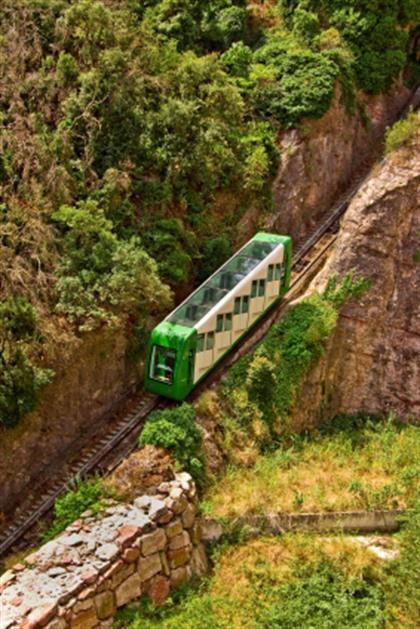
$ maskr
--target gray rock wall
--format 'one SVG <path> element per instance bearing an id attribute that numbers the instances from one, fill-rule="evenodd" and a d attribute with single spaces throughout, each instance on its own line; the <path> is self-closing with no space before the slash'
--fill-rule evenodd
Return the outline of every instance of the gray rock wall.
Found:
<path id="1" fill-rule="evenodd" d="M 161 483 L 156 496 L 141 496 L 129 504 L 112 504 L 97 517 L 88 511 L 55 539 L 49 542 L 0 577 L 0 628 L 34 629 L 43 626 L 49 629 L 87 629 L 111 627 L 117 609 L 147 593 L 156 604 L 163 602 L 171 589 L 185 582 L 194 575 L 203 575 L 207 569 L 207 559 L 201 540 L 201 529 L 196 514 L 197 501 L 195 485 L 188 474 L 180 473 L 174 481 Z"/>
<path id="2" fill-rule="evenodd" d="M 352 202 L 342 222 L 342 227 L 332 255 L 309 289 L 323 290 L 329 277 L 334 276 L 342 277 L 346 272 L 352 271 L 369 279 L 373 285 L 361 299 L 351 301 L 343 307 L 336 327 L 329 341 L 326 352 L 304 381 L 291 423 L 295 430 L 309 427 L 337 414 L 364 411 L 375 413 L 394 413 L 405 419 L 420 420 L 419 384 L 420 380 L 420 266 L 418 257 L 420 249 L 420 135 L 411 145 L 401 147 L 375 168 L 369 179 Z"/>

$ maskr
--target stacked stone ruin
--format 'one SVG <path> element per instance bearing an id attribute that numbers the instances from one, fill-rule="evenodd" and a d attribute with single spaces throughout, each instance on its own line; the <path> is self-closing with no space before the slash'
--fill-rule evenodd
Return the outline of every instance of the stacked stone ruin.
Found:
<path id="1" fill-rule="evenodd" d="M 194 575 L 201 576 L 207 571 L 207 561 L 201 538 L 201 528 L 197 513 L 197 500 L 195 484 L 187 473 L 176 474 L 175 480 L 161 484 L 156 495 L 139 497 L 130 504 L 113 503 L 96 516 L 87 511 L 60 535 L 40 548 L 0 577 L 0 629 L 18 628 L 33 629 L 44 626 L 50 629 L 73 629 L 110 628 L 117 609 L 146 594 L 157 604 L 163 603 L 171 588 L 179 586 Z"/>

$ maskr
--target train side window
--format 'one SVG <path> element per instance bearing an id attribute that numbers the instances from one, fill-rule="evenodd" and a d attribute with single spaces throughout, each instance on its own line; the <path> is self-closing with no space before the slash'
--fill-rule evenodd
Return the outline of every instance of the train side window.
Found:
<path id="1" fill-rule="evenodd" d="M 212 350 L 214 347 L 214 332 L 210 332 L 207 334 L 206 345 L 206 350 Z"/>
<path id="2" fill-rule="evenodd" d="M 253 298 L 257 296 L 257 287 L 258 283 L 256 280 L 252 282 L 251 295 L 252 299 Z"/>
<path id="3" fill-rule="evenodd" d="M 245 296 L 243 297 L 242 306 L 242 312 L 243 314 L 248 313 L 249 309 L 249 296 Z"/>
<path id="4" fill-rule="evenodd" d="M 279 281 L 281 278 L 281 264 L 276 264 L 275 267 L 275 275 L 274 277 L 276 281 Z"/>
<path id="5" fill-rule="evenodd" d="M 235 297 L 234 308 L 234 313 L 235 315 L 240 314 L 241 308 L 241 299 L 242 298 L 238 297 L 236 299 Z"/>
<path id="6" fill-rule="evenodd" d="M 268 283 L 269 282 L 273 281 L 274 277 L 274 264 L 273 266 L 272 264 L 268 266 L 267 279 Z"/>
<path id="7" fill-rule="evenodd" d="M 261 279 L 259 282 L 259 284 L 258 293 L 259 297 L 263 297 L 265 294 L 265 280 Z"/>
<path id="8" fill-rule="evenodd" d="M 225 331 L 229 331 L 232 330 L 232 315 L 231 313 L 227 313 L 225 316 L 225 324 L 224 329 Z"/>
<path id="9" fill-rule="evenodd" d="M 204 349 L 204 334 L 199 334 L 197 337 L 197 347 L 196 351 L 198 352 L 202 352 Z"/>
<path id="10" fill-rule="evenodd" d="M 221 315 L 217 315 L 216 328 L 216 332 L 221 332 L 223 329 L 223 320 L 224 316 L 222 313 Z"/>

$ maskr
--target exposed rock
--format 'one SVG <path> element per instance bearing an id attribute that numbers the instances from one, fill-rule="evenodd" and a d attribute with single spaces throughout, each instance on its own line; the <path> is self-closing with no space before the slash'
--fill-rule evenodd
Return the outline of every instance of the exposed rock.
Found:
<path id="1" fill-rule="evenodd" d="M 200 545 L 193 549 L 192 554 L 192 560 L 191 564 L 194 575 L 198 576 L 202 576 L 206 574 L 208 570 L 208 562 L 204 547 L 201 543 Z"/>
<path id="2" fill-rule="evenodd" d="M 97 617 L 96 612 L 93 606 L 88 610 L 84 611 L 77 615 L 72 618 L 70 625 L 70 629 L 93 629 L 97 624 Z"/>
<path id="3" fill-rule="evenodd" d="M 97 549 L 95 553 L 98 558 L 106 560 L 114 559 L 118 554 L 118 549 L 117 545 L 112 543 L 108 543 L 101 546 Z"/>
<path id="4" fill-rule="evenodd" d="M 138 571 L 141 576 L 142 581 L 147 581 L 161 570 L 162 566 L 161 561 L 159 554 L 154 554 L 144 558 L 140 557 L 138 564 Z"/>
<path id="5" fill-rule="evenodd" d="M 186 582 L 189 578 L 187 570 L 185 566 L 183 566 L 178 568 L 171 571 L 170 580 L 171 585 L 174 587 L 178 587 Z"/>
<path id="6" fill-rule="evenodd" d="M 57 353 L 48 366 L 55 370 L 55 379 L 43 389 L 40 403 L 36 411 L 26 416 L 18 433 L 0 428 L 0 511 L 9 512 L 22 497 L 22 492 L 27 488 L 31 491 L 33 480 L 48 469 L 62 469 L 65 452 L 77 442 L 79 448 L 92 439 L 92 432 L 105 424 L 117 403 L 122 401 L 138 378 L 137 368 L 127 357 L 128 336 L 125 329 L 114 326 L 102 326 L 99 330 L 83 334 L 82 338 L 74 338 L 70 346 L 68 339 L 58 340 L 54 345 Z M 112 360 L 104 360 L 104 356 L 112 356 Z"/>
<path id="7" fill-rule="evenodd" d="M 163 603 L 171 586 L 198 574 L 204 565 L 199 544 L 190 540 L 196 528 L 195 486 L 190 476 L 182 472 L 166 485 L 166 495 L 182 507 L 186 516 L 159 525 L 158 520 L 167 509 L 164 501 L 153 496 L 144 496 L 135 500 L 135 504 L 111 504 L 96 517 L 88 514 L 69 527 L 52 542 L 46 544 L 1 577 L 1 627 L 43 627 L 47 624 L 53 629 L 109 627 L 116 608 L 134 600 L 146 591 L 156 604 Z M 172 532 L 172 537 L 168 538 L 166 528 Z"/>
<path id="8" fill-rule="evenodd" d="M 188 529 L 192 527 L 195 521 L 196 510 L 194 506 L 192 504 L 188 504 L 183 513 L 182 514 L 182 522 L 184 526 L 184 527 Z"/>
<path id="9" fill-rule="evenodd" d="M 322 289 L 331 275 L 341 277 L 347 272 L 353 270 L 358 274 L 370 279 L 373 287 L 359 300 L 350 302 L 342 309 L 337 326 L 331 337 L 325 354 L 305 380 L 291 422 L 293 428 L 307 428 L 321 420 L 342 413 L 350 413 L 362 410 L 374 413 L 393 412 L 405 419 L 420 417 L 420 397 L 419 393 L 420 371 L 420 266 L 417 259 L 420 248 L 420 139 L 414 145 L 402 148 L 389 156 L 374 172 L 355 198 L 345 216 L 333 254 L 310 288 Z"/>
<path id="10" fill-rule="evenodd" d="M 130 455 L 124 462 L 120 464 L 112 474 L 109 480 L 110 485 L 121 495 L 126 499 L 130 500 L 143 493 L 151 494 L 156 492 L 156 488 L 164 481 L 170 481 L 175 478 L 170 455 L 162 449 L 151 445 L 148 445 L 140 450 Z"/>
<path id="11" fill-rule="evenodd" d="M 186 564 L 190 559 L 191 555 L 191 551 L 189 547 L 184 547 L 168 551 L 168 555 L 169 563 L 171 568 L 177 568 Z"/>
<path id="12" fill-rule="evenodd" d="M 123 560 L 129 563 L 133 562 L 137 560 L 140 554 L 140 552 L 138 548 L 129 548 L 124 551 L 123 556 Z"/>
<path id="13" fill-rule="evenodd" d="M 167 540 L 165 532 L 163 529 L 158 529 L 154 532 L 146 535 L 142 538 L 141 549 L 143 556 L 147 556 L 155 553 L 165 548 Z"/>
<path id="14" fill-rule="evenodd" d="M 29 613 L 29 614 L 25 619 L 22 625 L 22 629 L 34 629 L 46 625 L 55 615 L 57 611 L 57 605 L 54 603 L 48 603 L 38 607 Z"/>
<path id="15" fill-rule="evenodd" d="M 139 574 L 133 574 L 117 588 L 115 594 L 117 607 L 123 606 L 130 601 L 140 596 L 141 592 L 141 582 Z"/>
<path id="16" fill-rule="evenodd" d="M 116 607 L 115 600 L 113 592 L 108 590 L 104 592 L 97 595 L 94 600 L 96 609 L 97 615 L 100 620 L 106 619 L 113 616 L 116 611 Z"/>
<path id="17" fill-rule="evenodd" d="M 135 568 L 133 564 L 125 565 L 123 564 L 120 570 L 113 575 L 111 580 L 112 588 L 114 589 L 124 581 L 132 574 L 134 573 Z"/>
<path id="18" fill-rule="evenodd" d="M 267 228 L 290 235 L 296 240 L 304 238 L 347 185 L 353 175 L 363 163 L 378 151 L 386 125 L 392 122 L 407 102 L 410 92 L 400 84 L 396 84 L 392 92 L 386 95 L 382 94 L 374 97 L 358 96 L 364 101 L 365 113 L 358 112 L 353 116 L 347 114 L 338 89 L 333 103 L 326 115 L 320 120 L 309 120 L 300 126 L 305 131 L 293 130 L 284 133 L 280 139 L 281 164 L 273 186 L 275 211 L 268 221 Z"/>
<path id="19" fill-rule="evenodd" d="M 170 539 L 178 535 L 182 532 L 183 528 L 183 523 L 181 519 L 180 518 L 176 518 L 176 519 L 169 523 L 166 527 L 166 534 L 168 538 L 169 539 Z"/>
<path id="20" fill-rule="evenodd" d="M 210 518 L 203 518 L 200 522 L 201 534 L 201 538 L 204 542 L 209 543 L 213 543 L 218 541 L 222 537 L 223 533 L 223 529 L 221 525 L 217 520 Z"/>
<path id="21" fill-rule="evenodd" d="M 152 579 L 151 583 L 148 589 L 148 595 L 155 605 L 161 605 L 167 598 L 169 594 L 170 588 L 170 581 L 166 578 L 161 575 L 158 575 Z"/>
<path id="22" fill-rule="evenodd" d="M 183 532 L 176 536 L 171 539 L 169 543 L 169 548 L 172 550 L 179 549 L 185 547 L 189 547 L 191 544 L 190 537 L 187 531 L 183 531 Z"/>

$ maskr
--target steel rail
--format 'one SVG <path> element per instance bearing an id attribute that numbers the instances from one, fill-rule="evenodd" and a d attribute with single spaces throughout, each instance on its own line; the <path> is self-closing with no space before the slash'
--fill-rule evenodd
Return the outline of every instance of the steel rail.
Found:
<path id="1" fill-rule="evenodd" d="M 46 496 L 42 496 L 35 508 L 31 508 L 19 515 L 16 523 L 11 524 L 0 538 L 0 557 L 4 556 L 10 549 L 30 531 L 35 524 L 53 508 L 55 500 L 61 495 L 67 491 L 72 482 L 93 472 L 103 460 L 108 455 L 132 432 L 139 427 L 146 418 L 163 400 L 158 396 L 149 395 L 140 402 L 136 411 L 130 413 L 122 422 L 122 426 L 110 434 L 104 444 L 94 448 L 87 458 L 85 454 L 80 462 L 75 464 L 67 478 L 56 482 Z M 358 188 L 354 187 L 351 192 L 334 212 L 326 218 L 322 225 L 315 230 L 293 256 L 292 267 L 303 259 L 337 221 L 341 217 Z M 290 286 L 289 292 L 295 288 L 331 246 L 333 242 L 329 242 L 324 248 L 313 257 L 309 261 L 293 280 Z M 258 327 L 243 341 L 247 352 L 259 342 L 266 332 L 258 335 Z M 229 354 L 219 367 L 217 381 L 221 378 L 233 361 Z M 120 457 L 108 471 L 116 467 L 120 461 L 137 447 L 135 443 L 124 450 L 124 455 Z M 286 297 L 275 310 L 283 311 L 285 306 L 290 300 Z M 207 378 L 202 384 L 200 391 L 206 386 Z M 238 350 L 234 354 L 234 360 L 238 359 Z M 249 341 L 255 337 L 250 348 Z M 281 315 L 277 315 L 270 324 Z"/>
<path id="2" fill-rule="evenodd" d="M 86 453 L 79 463 L 74 465 L 70 475 L 63 481 L 57 481 L 53 486 L 47 497 L 42 497 L 39 503 L 35 508 L 20 514 L 17 520 L 17 524 L 13 524 L 8 527 L 0 539 L 0 558 L 40 520 L 54 505 L 55 499 L 68 490 L 69 486 L 75 479 L 80 478 L 94 471 L 102 460 L 134 430 L 139 427 L 142 422 L 161 402 L 159 396 L 149 394 L 140 401 L 136 410 L 131 412 L 125 417 L 121 427 L 118 424 L 104 444 L 99 443 L 92 451 L 86 460 Z"/>

